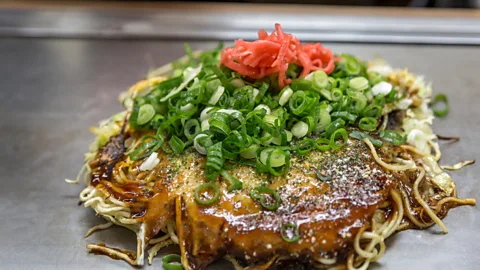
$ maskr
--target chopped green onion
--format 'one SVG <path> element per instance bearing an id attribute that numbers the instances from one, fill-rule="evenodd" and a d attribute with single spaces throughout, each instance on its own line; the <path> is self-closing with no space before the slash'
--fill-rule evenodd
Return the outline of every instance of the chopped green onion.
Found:
<path id="1" fill-rule="evenodd" d="M 298 71 L 299 67 L 295 64 L 292 63 L 288 65 L 288 68 L 286 72 L 286 75 L 290 78 L 294 79 L 298 77 Z"/>
<path id="2" fill-rule="evenodd" d="M 331 116 L 327 108 L 321 108 L 321 106 L 317 106 L 316 111 L 317 112 L 315 116 L 317 117 L 315 119 L 316 123 L 315 128 L 315 132 L 318 134 L 326 130 L 327 126 L 331 123 Z"/>
<path id="3" fill-rule="evenodd" d="M 220 172 L 223 167 L 225 160 L 222 151 L 222 144 L 223 143 L 219 142 L 207 148 L 207 159 L 205 165 L 205 175 L 208 180 L 215 180 L 218 176 Z"/>
<path id="4" fill-rule="evenodd" d="M 204 121 L 210 119 L 211 117 L 218 109 L 217 109 L 213 107 L 205 107 L 207 108 L 203 109 L 200 115 L 200 121 Z"/>
<path id="5" fill-rule="evenodd" d="M 214 105 L 217 104 L 220 99 L 220 98 L 223 94 L 225 90 L 225 88 L 224 87 L 220 85 L 216 90 L 211 97 L 208 102 L 208 104 Z"/>
<path id="6" fill-rule="evenodd" d="M 386 81 L 386 78 L 379 74 L 380 73 L 375 72 L 371 71 L 373 72 L 368 72 L 367 76 L 371 84 L 371 85 L 375 85 L 379 83 L 379 82 Z"/>
<path id="7" fill-rule="evenodd" d="M 157 139 L 151 136 L 147 136 L 149 137 L 144 137 L 142 140 L 144 141 L 142 145 L 135 150 L 130 154 L 130 159 L 134 161 L 141 159 L 148 156 L 152 153 L 160 148 L 160 144 L 161 145 Z M 150 141 L 146 142 L 144 142 L 148 139 L 152 139 Z"/>
<path id="8" fill-rule="evenodd" d="M 307 116 L 303 118 L 302 119 L 301 121 L 306 123 L 308 127 L 308 133 L 310 133 L 315 127 L 315 120 L 313 116 Z"/>
<path id="9" fill-rule="evenodd" d="M 362 91 L 368 88 L 369 87 L 369 83 L 367 79 L 363 77 L 358 77 L 351 79 L 349 82 L 349 87 L 358 91 Z"/>
<path id="10" fill-rule="evenodd" d="M 273 128 L 277 126 L 276 124 L 278 120 L 278 117 L 273 115 L 265 115 L 263 118 L 264 123 L 268 125 L 269 127 Z"/>
<path id="11" fill-rule="evenodd" d="M 344 120 L 349 122 L 350 124 L 354 124 L 357 118 L 357 116 L 348 112 L 344 111 L 339 111 L 337 112 L 333 112 L 331 115 L 332 117 L 336 119 L 336 118 L 340 118 Z"/>
<path id="12" fill-rule="evenodd" d="M 379 136 L 385 141 L 391 144 L 396 145 L 403 145 L 405 142 L 405 138 L 396 132 L 392 130 L 382 130 L 381 132 L 380 130 Z"/>
<path id="13" fill-rule="evenodd" d="M 201 129 L 199 121 L 196 119 L 189 119 L 186 123 L 185 121 L 184 130 L 184 134 L 187 139 L 191 140 L 201 132 Z"/>
<path id="14" fill-rule="evenodd" d="M 289 152 L 277 147 L 278 148 L 267 148 L 261 151 L 257 152 L 257 163 L 256 161 L 257 169 L 261 172 L 270 172 L 271 175 L 278 176 L 284 174 L 289 170 L 290 166 L 290 156 Z M 275 169 L 275 168 L 283 167 L 279 170 Z"/>
<path id="15" fill-rule="evenodd" d="M 447 96 L 444 94 L 437 94 L 434 98 L 431 105 L 433 109 L 435 116 L 439 117 L 443 117 L 447 115 L 449 111 L 449 104 Z M 442 103 L 444 108 L 442 109 L 441 110 Z"/>
<path id="16" fill-rule="evenodd" d="M 332 95 L 332 94 L 329 90 L 325 89 L 321 89 L 317 91 L 323 96 L 323 97 L 329 101 L 332 101 L 333 100 Z"/>
<path id="17" fill-rule="evenodd" d="M 330 140 L 325 138 L 319 137 L 315 142 L 315 144 L 316 148 L 320 151 L 326 151 L 331 149 L 330 144 Z"/>
<path id="18" fill-rule="evenodd" d="M 182 261 L 181 256 L 176 254 L 171 254 L 164 256 L 162 259 L 162 265 L 164 270 L 183 270 Z"/>
<path id="19" fill-rule="evenodd" d="M 361 141 L 363 141 L 363 139 L 367 138 L 368 135 L 364 132 L 359 131 L 355 130 L 349 133 L 349 137 L 351 137 Z"/>
<path id="20" fill-rule="evenodd" d="M 255 103 L 260 103 L 260 102 L 265 95 L 269 88 L 270 87 L 268 83 L 264 82 L 263 81 L 259 87 L 258 86 L 259 92 L 255 98 Z"/>
<path id="21" fill-rule="evenodd" d="M 261 104 L 257 106 L 257 108 L 256 106 L 254 110 L 265 110 L 266 115 L 267 115 L 271 114 L 271 110 L 267 105 Z"/>
<path id="22" fill-rule="evenodd" d="M 240 156 L 246 159 L 252 159 L 256 158 L 257 152 L 257 150 L 261 147 L 257 144 L 252 144 L 247 148 L 240 151 Z"/>
<path id="23" fill-rule="evenodd" d="M 278 101 L 281 106 L 283 106 L 289 101 L 293 94 L 293 90 L 288 86 L 287 86 L 280 92 L 279 97 L 279 101 Z"/>
<path id="24" fill-rule="evenodd" d="M 366 131 L 372 131 L 376 130 L 377 126 L 377 119 L 372 117 L 364 117 L 360 119 L 359 124 L 359 128 Z"/>
<path id="25" fill-rule="evenodd" d="M 283 240 L 290 243 L 295 242 L 296 242 L 300 239 L 300 235 L 298 226 L 295 224 L 291 223 L 281 224 L 281 230 L 280 230 Z"/>
<path id="26" fill-rule="evenodd" d="M 188 112 L 193 110 L 194 108 L 195 110 L 195 106 L 193 104 L 189 103 L 185 105 L 180 107 L 180 110 L 184 112 Z"/>
<path id="27" fill-rule="evenodd" d="M 306 109 L 310 107 L 311 103 L 311 101 L 304 91 L 296 91 L 292 96 L 289 101 L 289 106 L 292 113 L 296 115 L 300 115 L 305 112 Z"/>
<path id="28" fill-rule="evenodd" d="M 207 182 L 196 187 L 194 191 L 194 198 L 197 203 L 204 205 L 209 205 L 215 202 L 219 199 L 220 191 L 216 184 L 213 182 Z M 213 196 L 209 196 L 211 197 L 209 198 L 204 194 L 209 192 L 208 191 L 213 191 Z"/>
<path id="29" fill-rule="evenodd" d="M 301 138 L 308 134 L 309 129 L 309 126 L 304 122 L 303 121 L 299 121 L 292 127 L 291 131 L 294 137 Z"/>
<path id="30" fill-rule="evenodd" d="M 378 147 L 381 147 L 383 144 L 383 142 L 379 140 L 372 137 L 364 132 L 363 132 L 355 130 L 349 133 L 349 137 L 355 138 L 356 139 L 362 141 L 366 138 L 368 138 L 372 144 Z"/>
<path id="31" fill-rule="evenodd" d="M 279 155 L 277 151 L 277 155 L 271 158 L 270 163 L 271 167 L 280 167 L 284 165 L 285 163 L 285 156 L 281 155 Z M 271 156 L 275 149 L 274 149 L 271 148 L 263 150 L 260 154 L 260 161 L 264 164 L 265 164 L 266 166 L 268 157 Z"/>
<path id="32" fill-rule="evenodd" d="M 346 90 L 346 89 L 348 85 L 348 80 L 347 78 L 341 79 L 343 78 L 336 78 L 336 87 L 343 91 Z"/>
<path id="33" fill-rule="evenodd" d="M 209 126 L 209 130 L 210 130 L 216 133 L 221 134 L 226 137 L 231 132 L 230 123 L 230 117 L 228 113 L 218 111 L 218 112 L 214 113 L 212 117 L 208 120 Z"/>
<path id="34" fill-rule="evenodd" d="M 306 138 L 298 143 L 297 152 L 298 154 L 303 155 L 311 151 L 315 148 L 315 144 L 313 140 L 309 138 Z"/>
<path id="35" fill-rule="evenodd" d="M 345 122 L 343 119 L 339 118 L 335 120 L 328 125 L 325 132 L 327 136 L 329 136 L 335 132 L 337 130 L 344 127 L 345 126 Z"/>
<path id="36" fill-rule="evenodd" d="M 359 61 L 354 57 L 350 55 L 342 54 L 341 56 L 342 62 L 346 62 L 345 65 L 345 71 L 350 75 L 355 75 L 360 73 L 362 67 Z"/>
<path id="37" fill-rule="evenodd" d="M 299 79 L 292 81 L 292 83 L 290 85 L 291 88 L 296 91 L 301 90 L 310 90 L 312 87 L 312 82 L 306 79 Z"/>
<path id="38" fill-rule="evenodd" d="M 207 148 L 212 145 L 212 142 L 209 136 L 205 134 L 200 134 L 196 136 L 193 141 L 195 149 L 197 150 L 197 152 L 203 155 L 206 155 L 207 152 L 206 149 Z"/>
<path id="39" fill-rule="evenodd" d="M 202 132 L 210 129 L 210 124 L 208 119 L 201 122 L 201 130 Z"/>
<path id="40" fill-rule="evenodd" d="M 339 101 L 343 96 L 343 91 L 341 89 L 337 88 L 333 88 L 331 91 L 331 97 L 332 101 Z"/>
<path id="41" fill-rule="evenodd" d="M 255 200 L 259 200 L 262 207 L 268 210 L 273 211 L 277 210 L 280 206 L 281 200 L 279 196 L 276 191 L 270 188 L 261 186 L 255 188 L 250 192 L 250 196 Z"/>
<path id="42" fill-rule="evenodd" d="M 164 102 L 175 96 L 189 84 L 194 78 L 198 76 L 202 69 L 202 65 L 200 64 L 197 68 L 187 67 L 183 72 L 183 82 L 177 87 L 172 90 L 165 96 L 160 99 L 160 102 Z"/>
<path id="43" fill-rule="evenodd" d="M 385 99 L 385 102 L 388 103 L 392 103 L 396 98 L 398 91 L 396 89 L 392 89 L 388 94 Z"/>
<path id="44" fill-rule="evenodd" d="M 137 120 L 137 124 L 139 125 L 143 125 L 147 123 L 153 118 L 155 114 L 155 110 L 153 106 L 149 104 L 143 104 L 145 105 L 141 105 L 138 112 Z"/>
<path id="45" fill-rule="evenodd" d="M 281 133 L 281 134 L 272 138 L 271 143 L 278 145 L 284 145 L 292 140 L 293 135 L 290 131 L 286 130 L 283 130 L 279 132 Z M 283 133 L 284 131 L 284 135 Z"/>
<path id="46" fill-rule="evenodd" d="M 348 143 L 348 136 L 347 131 L 343 128 L 339 128 L 341 129 L 337 129 L 330 137 L 330 146 L 333 150 L 337 150 L 341 148 Z M 342 142 L 340 143 L 339 144 L 336 140 L 339 135 L 342 139 Z"/>
<path id="47" fill-rule="evenodd" d="M 363 110 L 362 115 L 368 117 L 372 117 L 377 118 L 381 116 L 382 114 L 382 110 L 383 110 L 382 106 L 377 105 L 373 104 L 369 105 Z"/>
<path id="48" fill-rule="evenodd" d="M 241 87 L 245 86 L 245 82 L 242 79 L 236 78 L 232 80 L 231 79 L 230 83 L 233 87 L 237 88 L 241 88 Z"/>
<path id="49" fill-rule="evenodd" d="M 243 188 L 243 183 L 229 173 L 225 170 L 222 170 L 220 173 L 223 177 L 229 181 L 230 183 L 228 190 L 230 192 L 235 190 L 239 190 Z"/>
<path id="50" fill-rule="evenodd" d="M 179 154 L 182 153 L 185 147 L 185 144 L 181 139 L 174 135 L 172 135 L 168 143 L 169 145 L 175 153 Z"/>
<path id="51" fill-rule="evenodd" d="M 367 104 L 367 98 L 362 94 L 358 92 L 356 92 L 356 94 L 352 96 L 351 95 L 350 111 L 357 113 L 355 114 L 360 114 L 366 106 Z"/>
<path id="52" fill-rule="evenodd" d="M 322 170 L 321 169 L 317 169 L 316 172 L 317 177 L 322 181 L 326 182 L 331 180 L 333 179 L 331 175 L 326 175 L 322 174 Z"/>
<path id="53" fill-rule="evenodd" d="M 321 70 L 318 70 L 313 73 L 312 82 L 313 82 L 313 86 L 319 90 L 322 89 L 327 88 L 327 87 L 329 84 L 328 76 L 325 72 Z"/>
<path id="54" fill-rule="evenodd" d="M 374 99 L 372 104 L 380 106 L 383 106 L 386 102 L 385 96 L 383 94 L 379 94 L 377 95 L 376 95 Z"/>

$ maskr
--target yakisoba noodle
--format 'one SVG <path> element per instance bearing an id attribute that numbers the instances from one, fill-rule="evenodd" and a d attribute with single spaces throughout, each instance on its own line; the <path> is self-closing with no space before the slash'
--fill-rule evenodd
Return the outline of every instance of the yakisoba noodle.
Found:
<path id="1" fill-rule="evenodd" d="M 384 81 L 399 91 L 397 98 L 383 103 L 382 115 L 377 115 L 376 131 L 362 133 L 362 138 L 347 138 L 348 131 L 371 130 L 366 119 L 363 126 L 357 126 L 351 115 L 336 109 L 342 101 L 332 102 L 312 118 L 319 126 L 326 119 L 323 110 L 328 110 L 330 122 L 340 124 L 339 117 L 351 123 L 333 129 L 331 124 L 324 128 L 308 127 L 319 132 L 305 131 L 304 125 L 313 124 L 310 118 L 295 118 L 304 101 L 312 97 L 309 92 L 296 104 L 284 104 L 294 119 L 292 123 L 285 122 L 284 137 L 269 136 L 265 131 L 257 139 L 254 135 L 240 158 L 214 163 L 210 160 L 211 146 L 190 135 L 197 126 L 185 130 L 185 136 L 176 132 L 178 140 L 166 139 L 157 131 L 146 128 L 138 129 L 130 118 L 149 116 L 149 110 L 137 111 L 140 101 L 146 103 L 162 82 L 173 83 L 179 67 L 185 68 L 183 78 L 190 87 L 183 92 L 178 89 L 170 90 L 187 100 L 195 100 L 196 96 L 187 96 L 203 78 L 217 78 L 225 86 L 226 73 L 220 69 L 204 70 L 205 75 L 189 74 L 196 71 L 192 62 L 201 61 L 204 67 L 219 56 L 218 51 L 212 55 L 196 52 L 176 62 L 151 72 L 148 78 L 132 86 L 120 99 L 127 110 L 101 123 L 94 131 L 97 137 L 77 178 L 66 182 L 77 183 L 83 179 L 87 186 L 80 194 L 80 200 L 108 222 L 89 229 L 85 237 L 99 230 L 107 229 L 114 225 L 123 226 L 137 234 L 137 251 L 120 250 L 101 244 L 88 244 L 87 248 L 93 252 L 124 260 L 133 265 L 152 264 L 159 251 L 168 246 L 179 246 L 181 262 L 184 269 L 203 269 L 210 263 L 222 257 L 231 262 L 234 269 L 265 269 L 293 264 L 302 264 L 321 269 L 367 269 L 371 263 L 379 260 L 386 251 L 385 239 L 400 230 L 426 228 L 436 224 L 446 233 L 448 229 L 442 221 L 449 209 L 461 205 L 475 205 L 475 199 L 458 199 L 453 181 L 442 169 L 456 170 L 474 162 L 470 161 L 440 168 L 437 162 L 441 156 L 436 134 L 431 131 L 432 110 L 427 107 L 431 96 L 431 86 L 405 70 L 392 70 L 384 61 L 376 60 L 368 63 L 362 74 L 368 74 L 369 81 L 346 79 L 341 80 L 329 79 L 328 84 L 351 87 L 340 91 L 358 101 L 350 107 L 352 113 L 363 102 L 357 91 L 386 92 Z M 223 103 L 232 98 L 232 108 L 214 104 L 178 122 L 168 122 L 176 114 L 157 117 L 157 125 L 167 121 L 171 126 L 202 123 L 202 137 L 216 136 L 211 130 L 226 132 L 225 125 L 247 118 L 266 130 L 265 123 L 234 108 L 243 97 L 220 85 L 216 91 L 210 92 L 212 96 L 230 91 L 230 96 L 218 99 Z M 355 63 L 342 67 L 343 61 L 353 61 L 350 55 L 342 55 L 329 75 L 352 72 Z M 273 55 L 280 55 L 283 32 L 278 31 L 269 37 L 277 45 L 267 45 L 279 51 L 269 51 Z M 281 120 L 274 99 L 262 99 L 253 103 L 265 102 L 276 113 L 269 123 L 273 125 Z M 240 88 L 253 82 L 238 75 L 228 79 Z M 282 60 L 261 62 L 272 65 L 287 60 L 298 65 L 296 56 L 292 54 Z M 367 98 L 371 103 L 369 116 L 374 114 L 378 92 Z M 303 92 L 297 88 L 293 91 L 283 89 L 279 96 L 295 99 L 294 92 Z M 184 114 L 196 106 L 189 103 L 178 107 Z M 201 183 L 213 173 L 221 174 L 207 185 Z M 326 102 L 317 106 L 325 106 L 333 97 L 319 90 Z M 241 144 L 242 129 L 238 129 L 234 143 Z M 316 86 L 323 77 L 313 74 L 310 78 Z M 287 80 L 282 77 L 282 82 L 294 81 L 301 77 L 299 69 L 295 77 Z M 172 110 L 178 100 L 168 100 L 168 110 Z M 377 131 L 389 131 L 390 137 L 381 137 Z M 254 95 L 267 95 L 263 90 L 255 88 Z M 137 159 L 138 154 L 146 154 L 150 148 L 154 153 Z M 372 71 L 382 78 L 380 82 L 370 75 Z M 223 117 L 232 116 L 230 122 L 219 122 Z M 293 68 L 281 71 L 291 77 Z M 223 148 L 223 154 L 230 154 L 233 148 Z M 305 133 L 317 134 L 301 141 Z M 330 140 L 324 136 L 330 128 L 332 132 Z M 158 103 L 155 112 L 166 110 Z M 242 58 L 244 66 L 253 60 Z M 246 47 L 235 52 L 249 53 Z M 292 87 L 304 87 L 305 81 Z M 212 172 L 212 163 L 220 171 Z M 252 148 L 258 140 L 262 145 Z M 207 158 L 197 153 L 207 153 Z M 278 143 L 279 147 L 267 146 Z M 197 121 L 194 115 L 201 115 Z"/>

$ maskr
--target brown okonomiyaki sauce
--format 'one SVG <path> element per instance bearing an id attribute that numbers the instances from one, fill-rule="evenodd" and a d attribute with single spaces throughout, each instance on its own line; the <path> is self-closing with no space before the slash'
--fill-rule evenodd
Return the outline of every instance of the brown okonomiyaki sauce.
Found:
<path id="1" fill-rule="evenodd" d="M 367 147 L 361 141 L 349 140 L 347 146 L 338 151 L 319 152 L 315 151 L 303 156 L 292 155 L 290 171 L 284 176 L 280 177 L 257 173 L 254 167 L 239 165 L 228 171 L 234 176 L 242 181 L 244 186 L 241 191 L 227 192 L 227 181 L 220 178 L 216 181 L 220 188 L 220 199 L 213 204 L 206 206 L 196 203 L 192 192 L 195 188 L 206 181 L 203 175 L 204 157 L 193 151 L 187 150 L 181 155 L 159 153 L 160 162 L 151 172 L 139 172 L 139 162 L 130 162 L 125 154 L 118 160 L 110 172 L 106 163 L 100 166 L 99 158 L 91 162 L 92 172 L 92 185 L 112 197 L 129 205 L 133 218 L 137 218 L 146 224 L 146 242 L 155 237 L 169 220 L 176 222 L 180 245 L 184 245 L 186 258 L 193 269 L 205 269 L 208 264 L 228 254 L 247 264 L 261 264 L 276 256 L 303 263 L 313 263 L 315 258 L 335 258 L 338 263 L 345 262 L 347 255 L 353 248 L 353 240 L 359 229 L 369 224 L 376 210 L 388 199 L 391 188 L 395 185 L 395 176 L 376 163 Z M 262 185 L 276 190 L 281 199 L 280 207 L 275 211 L 264 210 L 257 201 L 253 200 L 249 195 L 250 189 Z M 280 232 L 281 225 L 291 223 L 299 227 L 300 240 L 290 243 L 284 240 Z M 324 182 L 316 176 L 319 169 L 322 175 L 329 175 L 332 179 Z M 175 206 L 180 201 L 181 217 L 176 219 Z M 124 170 L 127 180 L 118 181 L 119 170 Z M 382 155 L 391 150 L 378 152 L 387 162 L 390 157 Z M 180 196 L 182 200 L 175 200 Z"/>

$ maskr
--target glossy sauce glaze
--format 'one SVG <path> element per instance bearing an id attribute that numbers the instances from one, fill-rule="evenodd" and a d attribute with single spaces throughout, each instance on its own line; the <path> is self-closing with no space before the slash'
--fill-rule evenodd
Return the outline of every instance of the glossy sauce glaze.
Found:
<path id="1" fill-rule="evenodd" d="M 356 140 L 350 140 L 347 146 L 338 151 L 320 152 L 315 151 L 303 156 L 292 155 L 290 171 L 285 176 L 279 177 L 257 173 L 253 167 L 239 165 L 228 171 L 244 183 L 243 191 L 227 192 L 227 182 L 217 178 L 221 194 L 220 199 L 212 205 L 204 206 L 195 202 L 193 192 L 196 187 L 205 182 L 203 175 L 204 157 L 192 151 L 188 150 L 181 155 L 176 155 L 159 153 L 160 163 L 152 171 L 142 172 L 138 171 L 139 162 L 130 162 L 125 154 L 112 169 L 109 177 L 108 167 L 95 160 L 91 165 L 99 165 L 92 168 L 92 185 L 117 199 L 131 206 L 132 218 L 137 218 L 146 224 L 146 241 L 156 236 L 169 220 L 176 221 L 180 245 L 183 245 L 184 255 L 192 269 L 205 269 L 208 264 L 228 254 L 250 265 L 261 265 L 276 256 L 310 263 L 314 263 L 323 258 L 335 259 L 339 262 L 344 261 L 352 246 L 353 238 L 359 229 L 369 223 L 375 211 L 387 198 L 390 190 L 394 186 L 393 176 L 376 163 L 364 143 Z M 266 186 L 276 190 L 281 199 L 281 206 L 275 211 L 264 210 L 259 203 L 251 198 L 249 194 L 250 190 L 258 186 Z M 293 224 L 299 227 L 300 240 L 292 243 L 285 241 L 280 232 L 282 224 Z M 318 173 L 331 179 L 327 181 L 319 180 Z M 181 210 L 180 216 L 176 218 L 175 207 Z M 124 180 L 118 181 L 120 173 L 125 175 Z"/>

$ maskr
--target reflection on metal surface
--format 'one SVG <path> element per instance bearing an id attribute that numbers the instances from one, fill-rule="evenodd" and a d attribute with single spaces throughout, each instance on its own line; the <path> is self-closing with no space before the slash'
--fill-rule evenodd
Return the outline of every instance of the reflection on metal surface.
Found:
<path id="1" fill-rule="evenodd" d="M 312 13 L 291 15 L 265 11 L 253 13 L 244 10 L 216 12 L 205 10 L 196 11 L 173 9 L 167 12 L 160 9 L 152 10 L 139 10 L 63 9 L 0 9 L 0 36 L 21 37 L 42 37 L 119 39 L 123 38 L 138 39 L 152 38 L 173 39 L 228 40 L 239 38 L 250 39 L 256 38 L 256 30 L 262 28 L 271 29 L 276 21 L 282 24 L 287 32 L 294 32 L 301 40 L 316 40 L 340 42 L 414 43 L 445 44 L 480 44 L 480 19 L 455 17 L 376 16 L 362 15 L 358 16 L 321 14 Z"/>

